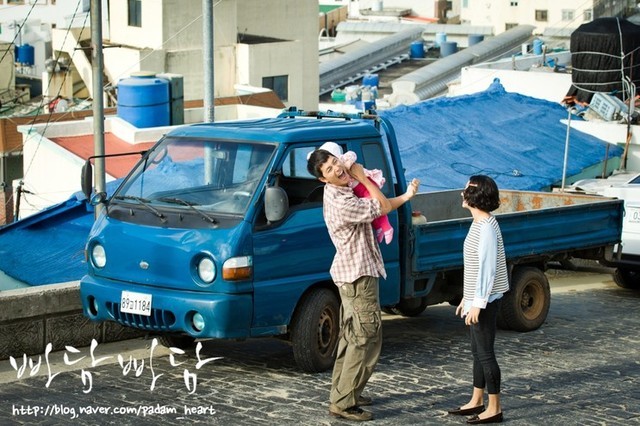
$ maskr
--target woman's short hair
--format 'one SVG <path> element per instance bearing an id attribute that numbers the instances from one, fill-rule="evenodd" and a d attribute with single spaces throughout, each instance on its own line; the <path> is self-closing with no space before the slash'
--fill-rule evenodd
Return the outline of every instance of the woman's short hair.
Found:
<path id="1" fill-rule="evenodd" d="M 486 212 L 491 212 L 497 209 L 500 205 L 499 191 L 496 183 L 491 177 L 484 175 L 474 175 L 469 178 L 469 183 L 463 192 L 463 196 L 468 206 L 479 209 Z"/>
<path id="2" fill-rule="evenodd" d="M 335 156 L 331 153 L 323 149 L 315 149 L 310 155 L 308 159 L 307 166 L 308 172 L 317 178 L 323 177 L 321 169 L 322 165 L 327 162 L 328 159 Z"/>

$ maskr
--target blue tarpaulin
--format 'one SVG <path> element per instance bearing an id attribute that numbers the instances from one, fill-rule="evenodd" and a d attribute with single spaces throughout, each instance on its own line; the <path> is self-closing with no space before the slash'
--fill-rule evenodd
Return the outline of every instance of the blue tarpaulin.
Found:
<path id="1" fill-rule="evenodd" d="M 485 174 L 494 178 L 500 188 L 519 190 L 542 190 L 562 180 L 567 125 L 560 120 L 569 118 L 567 110 L 559 104 L 506 91 L 496 79 L 486 91 L 464 96 L 429 100 L 409 106 L 401 106 L 379 113 L 391 121 L 395 130 L 407 178 L 418 178 L 422 181 L 421 192 L 460 188 L 464 187 L 470 175 Z M 567 176 L 577 175 L 586 168 L 602 162 L 605 158 L 607 142 L 571 128 L 570 134 L 567 168 Z M 621 157 L 622 148 L 610 144 L 608 157 Z"/>

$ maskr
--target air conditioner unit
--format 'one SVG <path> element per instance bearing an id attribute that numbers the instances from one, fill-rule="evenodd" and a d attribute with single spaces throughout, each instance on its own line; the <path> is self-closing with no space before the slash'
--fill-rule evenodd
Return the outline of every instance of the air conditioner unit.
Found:
<path id="1" fill-rule="evenodd" d="M 605 120 L 610 121 L 620 120 L 621 116 L 627 114 L 628 106 L 615 96 L 599 92 L 594 94 L 590 104 L 589 108 L 594 111 Z"/>

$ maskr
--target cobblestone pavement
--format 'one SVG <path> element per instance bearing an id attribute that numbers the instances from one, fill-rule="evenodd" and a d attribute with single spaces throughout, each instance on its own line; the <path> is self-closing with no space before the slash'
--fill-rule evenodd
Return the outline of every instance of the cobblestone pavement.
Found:
<path id="1" fill-rule="evenodd" d="M 290 347 L 283 341 L 267 338 L 243 341 L 207 341 L 200 353 L 201 366 L 197 357 L 174 356 L 173 364 L 165 348 L 155 348 L 151 357 L 151 339 L 132 342 L 142 347 L 138 352 L 106 353 L 99 345 L 93 353 L 98 365 L 57 371 L 54 364 L 49 375 L 44 359 L 38 376 L 29 377 L 32 367 L 28 365 L 20 377 L 7 360 L 0 367 L 0 373 L 13 375 L 13 379 L 0 385 L 0 424 L 5 425 L 169 425 L 178 424 L 245 425 L 342 425 L 351 423 L 328 416 L 329 372 L 305 375 L 296 368 Z M 552 304 L 546 323 L 538 330 L 526 334 L 499 330 L 496 347 L 503 377 L 503 407 L 506 423 L 516 425 L 615 425 L 640 424 L 640 292 L 620 289 L 604 274 L 577 273 L 552 278 Z M 454 316 L 454 307 L 438 304 L 415 318 L 384 316 L 384 347 L 378 367 L 364 392 L 375 399 L 371 410 L 376 418 L 367 424 L 392 425 L 443 425 L 464 424 L 466 417 L 448 416 L 446 411 L 465 403 L 471 389 L 471 363 L 468 339 L 463 322 Z M 556 292 L 568 275 L 579 282 L 605 280 L 603 284 L 575 291 L 568 287 Z M 91 360 L 89 348 L 78 348 L 79 353 L 68 350 L 69 363 L 83 356 Z M 138 361 L 126 374 L 122 374 L 131 359 Z M 144 368 L 135 376 L 145 353 Z M 16 367 L 22 367 L 24 359 L 18 357 Z M 116 361 L 119 354 L 123 358 L 123 367 Z"/>

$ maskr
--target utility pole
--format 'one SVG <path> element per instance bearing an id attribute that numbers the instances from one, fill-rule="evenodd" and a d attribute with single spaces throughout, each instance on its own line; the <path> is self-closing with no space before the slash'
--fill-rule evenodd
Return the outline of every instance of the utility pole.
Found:
<path id="1" fill-rule="evenodd" d="M 213 0 L 202 0 L 203 32 L 203 46 L 204 86 L 204 95 L 203 99 L 204 113 L 204 122 L 214 122 L 214 51 Z"/>
<path id="2" fill-rule="evenodd" d="M 103 81 L 103 63 L 102 40 L 102 0 L 91 0 L 90 6 L 91 24 L 91 40 L 92 72 L 93 100 L 92 104 L 93 110 L 93 119 L 94 155 L 97 156 L 94 160 L 94 170 L 95 194 L 106 193 L 105 176 L 105 160 L 102 156 L 105 154 L 104 131 Z M 98 203 L 95 207 L 95 216 L 97 219 L 103 208 L 103 203 Z"/>

